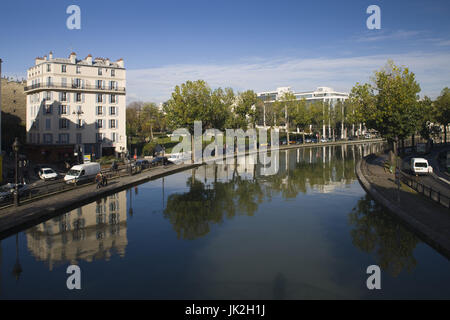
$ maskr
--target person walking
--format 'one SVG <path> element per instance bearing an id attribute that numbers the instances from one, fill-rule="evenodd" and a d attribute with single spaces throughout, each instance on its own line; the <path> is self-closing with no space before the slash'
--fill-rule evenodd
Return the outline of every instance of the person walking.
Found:
<path id="1" fill-rule="evenodd" d="M 101 188 L 103 180 L 102 174 L 100 171 L 96 176 L 95 180 L 97 184 L 97 189 Z"/>

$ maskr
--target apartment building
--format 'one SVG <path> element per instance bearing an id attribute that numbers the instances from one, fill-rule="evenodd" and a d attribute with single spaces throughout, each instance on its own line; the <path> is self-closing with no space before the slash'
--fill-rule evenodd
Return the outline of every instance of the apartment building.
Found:
<path id="1" fill-rule="evenodd" d="M 127 152 L 126 121 L 126 74 L 123 58 L 114 62 L 106 58 L 94 58 L 90 55 L 83 59 L 77 59 L 76 53 L 72 52 L 68 58 L 55 58 L 51 51 L 49 56 L 35 58 L 35 65 L 27 70 L 27 85 L 25 89 L 27 96 L 26 127 L 28 144 L 40 147 L 46 156 L 55 160 L 62 160 L 67 157 L 68 150 L 73 150 L 74 154 L 90 155 L 94 158 L 109 155 L 121 156 Z"/>

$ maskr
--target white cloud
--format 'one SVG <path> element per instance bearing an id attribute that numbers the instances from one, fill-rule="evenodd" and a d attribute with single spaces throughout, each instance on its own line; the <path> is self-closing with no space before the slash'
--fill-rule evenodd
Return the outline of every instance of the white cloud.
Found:
<path id="1" fill-rule="evenodd" d="M 296 58 L 274 59 L 260 59 L 232 64 L 189 64 L 171 65 L 148 69 L 128 70 L 127 82 L 128 101 L 139 100 L 161 102 L 169 99 L 174 87 L 188 80 L 204 79 L 212 88 L 221 87 L 230 87 L 241 91 L 249 89 L 257 91 L 266 91 L 275 89 L 281 86 L 291 86 L 297 91 L 305 91 L 313 89 L 319 86 L 330 86 L 337 90 L 348 91 L 357 82 L 367 82 L 376 70 L 384 66 L 388 59 L 393 59 L 396 64 L 407 66 L 414 73 L 422 89 L 421 95 L 437 96 L 443 87 L 450 86 L 450 53 L 423 53 L 418 52 L 403 54 L 390 54 L 336 58 L 312 58 L 304 59 Z"/>

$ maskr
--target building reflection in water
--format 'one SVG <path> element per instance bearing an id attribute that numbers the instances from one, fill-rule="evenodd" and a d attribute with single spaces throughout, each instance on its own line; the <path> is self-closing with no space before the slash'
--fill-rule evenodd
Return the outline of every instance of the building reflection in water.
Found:
<path id="1" fill-rule="evenodd" d="M 90 262 L 94 260 L 108 260 L 114 254 L 124 257 L 127 244 L 127 203 L 126 190 L 96 201 L 40 224 L 26 231 L 28 249 L 37 260 L 47 262 L 51 271 L 55 265 L 67 263 L 75 264 L 82 260 Z"/>

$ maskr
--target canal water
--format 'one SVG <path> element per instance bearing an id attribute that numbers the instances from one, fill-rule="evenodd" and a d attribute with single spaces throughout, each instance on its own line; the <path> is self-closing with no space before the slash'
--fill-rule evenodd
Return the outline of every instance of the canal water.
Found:
<path id="1" fill-rule="evenodd" d="M 232 299 L 335 299 L 450 298 L 450 262 L 401 225 L 367 195 L 355 177 L 355 163 L 364 155 L 379 150 L 380 143 L 356 146 L 339 146 L 296 149 L 281 153 L 274 159 L 278 169 L 275 175 L 261 175 L 261 165 L 240 164 L 207 165 L 143 184 L 96 201 L 0 241 L 0 299 L 19 298 L 55 298 Z M 79 265 L 81 272 L 81 290 L 68 290 L 66 285 L 68 265 Z M 366 268 L 377 264 L 381 269 L 381 290 L 368 290 L 366 283 L 368 276 Z"/>

